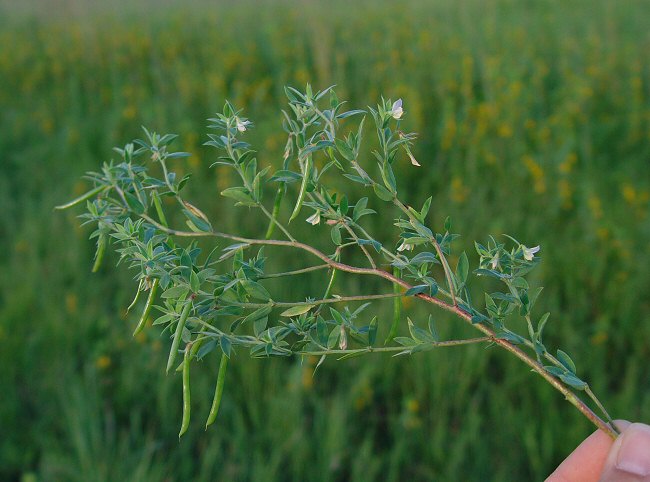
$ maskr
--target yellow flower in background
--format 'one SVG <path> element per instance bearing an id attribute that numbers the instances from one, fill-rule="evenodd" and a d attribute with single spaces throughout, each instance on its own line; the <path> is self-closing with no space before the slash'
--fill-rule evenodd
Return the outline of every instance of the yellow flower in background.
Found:
<path id="1" fill-rule="evenodd" d="M 111 358 L 105 355 L 101 355 L 103 356 L 98 357 L 95 363 L 96 367 L 101 370 L 105 370 L 111 366 L 112 362 Z"/>

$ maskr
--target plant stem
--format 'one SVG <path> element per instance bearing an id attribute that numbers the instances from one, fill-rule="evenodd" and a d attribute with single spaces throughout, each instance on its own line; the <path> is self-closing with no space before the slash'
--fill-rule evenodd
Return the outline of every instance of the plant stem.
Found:
<path id="1" fill-rule="evenodd" d="M 382 299 L 400 297 L 405 296 L 401 293 L 386 293 L 388 294 L 365 295 L 351 296 L 328 298 L 318 300 L 299 302 L 281 302 L 271 301 L 267 303 L 232 302 L 228 302 L 227 305 L 238 306 L 249 308 L 259 308 L 268 306 L 279 307 L 283 307 L 306 306 L 311 305 L 315 306 L 325 304 L 331 304 L 343 302 L 354 302 L 361 301 Z"/>
<path id="2" fill-rule="evenodd" d="M 472 323 L 470 315 L 455 305 L 449 304 L 437 298 L 422 293 L 414 296 L 455 314 L 486 335 L 496 344 L 516 356 L 541 376 L 557 390 L 589 420 L 596 426 L 614 439 L 618 434 L 616 429 L 596 415 L 588 406 L 567 387 L 556 378 L 546 372 L 543 366 L 519 348 L 506 340 L 498 338 L 490 327 L 480 323 Z M 319 258 L 331 267 L 338 270 L 355 274 L 377 276 L 408 289 L 413 287 L 408 283 L 383 270 L 351 266 L 331 259 L 319 250 L 309 245 L 295 241 L 252 239 L 214 231 L 200 233 L 176 230 L 163 226 L 145 214 L 141 214 L 140 217 L 167 234 L 183 237 L 218 237 L 252 245 L 260 245 L 279 246 L 295 248 L 308 252 Z"/>
<path id="3" fill-rule="evenodd" d="M 356 349 L 344 350 L 340 350 L 304 351 L 299 352 L 300 355 L 314 356 L 327 355 L 333 355 L 337 354 L 346 355 L 357 353 L 372 353 L 393 352 L 408 351 L 410 347 L 400 346 L 392 346 L 390 347 L 367 347 Z M 491 342 L 492 340 L 489 336 L 474 338 L 467 339 L 451 340 L 436 342 L 426 343 L 423 345 L 429 345 L 435 347 L 447 347 L 486 342 Z"/>
<path id="4" fill-rule="evenodd" d="M 450 267 L 440 245 L 434 235 L 430 239 L 442 264 L 444 271 L 446 280 L 449 288 L 449 292 L 454 306 L 456 306 L 457 302 L 455 293 L 454 282 Z M 415 219 L 406 206 L 396 197 L 393 198 L 393 203 L 412 220 L 419 221 Z"/>
<path id="5" fill-rule="evenodd" d="M 276 278 L 280 277 L 297 275 L 309 272 L 330 268 L 328 264 L 322 264 L 318 265 L 291 271 L 276 273 L 265 274 L 259 278 L 264 279 Z"/>

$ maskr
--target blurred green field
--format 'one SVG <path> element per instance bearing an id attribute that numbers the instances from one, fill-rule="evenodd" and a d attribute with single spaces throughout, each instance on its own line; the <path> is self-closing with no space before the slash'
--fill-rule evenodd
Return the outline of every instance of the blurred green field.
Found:
<path id="1" fill-rule="evenodd" d="M 547 328 L 547 346 L 566 349 L 615 417 L 650 422 L 650 131 L 650 2 L 476 0 L 320 2 L 306 0 L 164 3 L 93 5 L 72 0 L 0 3 L 0 339 L 0 481 L 259 481 L 542 480 L 593 427 L 554 391 L 506 353 L 479 347 L 447 349 L 396 359 L 384 356 L 326 363 L 312 379 L 313 361 L 234 358 L 218 423 L 205 433 L 202 423 L 209 409 L 218 360 L 209 356 L 193 376 L 193 421 L 188 434 L 178 441 L 181 412 L 180 377 L 163 374 L 169 341 L 153 328 L 137 339 L 130 338 L 137 315 L 124 313 L 137 286 L 111 255 L 98 275 L 89 274 L 94 248 L 72 212 L 54 213 L 51 208 L 88 188 L 79 176 L 111 158 L 111 148 L 141 135 L 140 126 L 181 134 L 178 146 L 194 155 L 176 170 L 193 173 L 190 198 L 224 231 L 263 229 L 216 194 L 228 184 L 228 172 L 208 168 L 216 154 L 204 147 L 206 120 L 229 99 L 257 124 L 249 136 L 263 163 L 278 163 L 284 146 L 280 124 L 284 85 L 338 86 L 337 93 L 357 109 L 376 102 L 380 95 L 405 99 L 406 127 L 421 134 L 414 152 L 423 167 L 419 170 L 402 161 L 402 189 L 415 206 L 433 194 L 432 218 L 439 224 L 450 214 L 464 250 L 476 239 L 507 232 L 529 245 L 541 244 L 543 261 L 532 280 L 545 288 L 537 309 L 554 313 Z M 316 275 L 299 287 L 288 287 L 285 298 L 312 295 L 319 285 Z M 467 334 L 457 323 L 438 314 L 445 335 Z M 340 291 L 358 289 L 358 279 L 344 278 Z M 375 230 L 388 234 L 386 219 L 375 219 Z"/>

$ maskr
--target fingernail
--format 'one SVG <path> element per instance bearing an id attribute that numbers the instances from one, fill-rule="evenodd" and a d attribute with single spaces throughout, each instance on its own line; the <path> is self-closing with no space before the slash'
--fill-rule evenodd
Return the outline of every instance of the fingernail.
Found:
<path id="1" fill-rule="evenodd" d="M 622 437 L 621 444 L 617 458 L 616 465 L 617 469 L 623 472 L 639 476 L 645 476 L 650 475 L 650 426 L 639 424 L 632 424 L 624 433 Z"/>

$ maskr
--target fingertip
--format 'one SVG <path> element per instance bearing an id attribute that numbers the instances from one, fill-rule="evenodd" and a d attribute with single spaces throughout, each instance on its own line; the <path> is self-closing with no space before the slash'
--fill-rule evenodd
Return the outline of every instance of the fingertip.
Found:
<path id="1" fill-rule="evenodd" d="M 614 442 L 610 436 L 601 430 L 597 430 L 584 440 L 558 467 L 546 480 L 546 482 L 597 482 L 599 479 L 609 452 Z M 615 421 L 615 426 L 622 431 L 629 425 L 629 422 L 623 421 Z"/>

